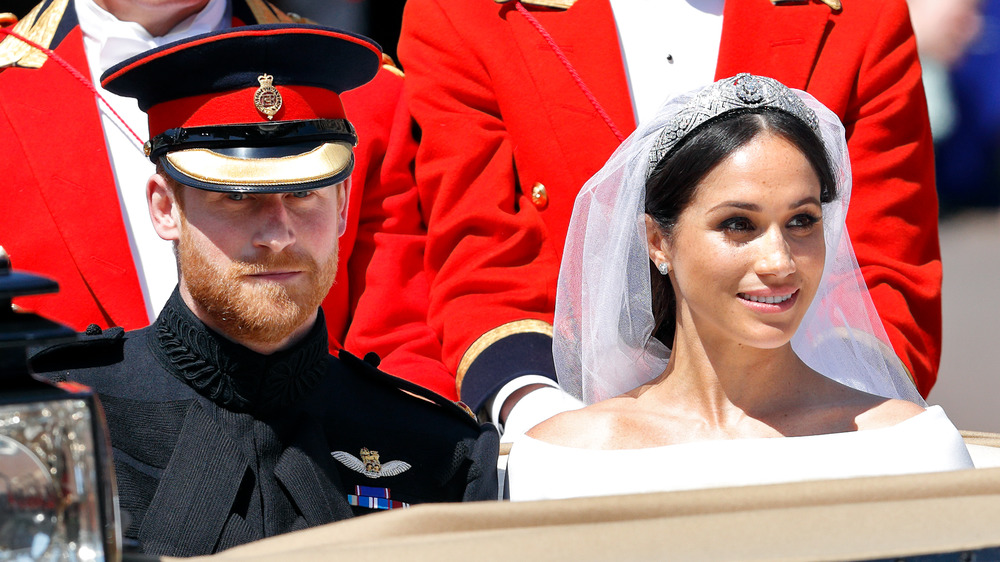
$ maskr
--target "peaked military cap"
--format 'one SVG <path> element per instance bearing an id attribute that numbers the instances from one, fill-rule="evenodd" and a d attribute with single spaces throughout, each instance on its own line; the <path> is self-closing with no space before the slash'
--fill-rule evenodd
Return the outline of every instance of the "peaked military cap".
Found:
<path id="1" fill-rule="evenodd" d="M 353 150 L 358 138 L 346 115 L 339 94 L 370 81 L 380 67 L 381 49 L 369 39 L 343 31 L 314 25 L 272 24 L 241 27 L 197 36 L 152 49 L 110 68 L 100 81 L 107 91 L 138 99 L 140 108 L 148 114 L 150 139 L 145 146 L 146 154 L 154 163 L 160 162 L 169 176 L 185 185 L 210 191 L 271 193 L 311 190 L 347 180 L 354 166 Z"/>

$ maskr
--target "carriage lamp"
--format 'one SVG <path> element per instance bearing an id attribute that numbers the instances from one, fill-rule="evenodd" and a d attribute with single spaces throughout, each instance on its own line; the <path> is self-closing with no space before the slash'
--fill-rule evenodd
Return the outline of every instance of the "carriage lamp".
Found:
<path id="1" fill-rule="evenodd" d="M 55 385 L 33 378 L 28 365 L 27 350 L 29 346 L 75 340 L 76 332 L 35 314 L 15 311 L 11 303 L 14 297 L 56 292 L 59 286 L 49 279 L 12 270 L 6 253 L 0 246 L 0 560 L 25 561 L 118 561 L 121 557 L 117 504 L 108 439 L 102 411 L 95 395 L 86 387 L 79 385 Z"/>

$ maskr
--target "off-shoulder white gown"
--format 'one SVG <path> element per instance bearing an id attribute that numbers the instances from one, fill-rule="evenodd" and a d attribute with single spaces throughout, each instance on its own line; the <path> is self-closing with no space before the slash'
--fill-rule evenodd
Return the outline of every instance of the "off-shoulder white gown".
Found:
<path id="1" fill-rule="evenodd" d="M 884 428 L 813 436 L 704 441 L 641 449 L 609 450 L 582 449 L 554 445 L 525 436 L 515 441 L 508 459 L 507 472 L 510 499 L 515 501 L 623 494 L 868 476 L 944 471 L 974 467 L 960 434 L 940 406 L 932 406 L 925 411 L 896 425 Z"/>

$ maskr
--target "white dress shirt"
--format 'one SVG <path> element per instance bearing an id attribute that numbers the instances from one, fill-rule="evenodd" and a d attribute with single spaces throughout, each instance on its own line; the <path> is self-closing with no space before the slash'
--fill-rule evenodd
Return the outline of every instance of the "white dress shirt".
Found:
<path id="1" fill-rule="evenodd" d="M 724 0 L 610 0 L 616 24 L 637 123 L 641 123 L 654 115 L 668 97 L 710 84 L 714 81 L 721 38 Z"/>

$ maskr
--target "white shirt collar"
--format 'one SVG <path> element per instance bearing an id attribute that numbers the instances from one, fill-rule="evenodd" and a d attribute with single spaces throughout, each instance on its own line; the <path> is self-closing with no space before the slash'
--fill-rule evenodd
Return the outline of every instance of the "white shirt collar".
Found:
<path id="1" fill-rule="evenodd" d="M 138 23 L 119 20 L 111 14 L 100 7 L 92 0 L 75 0 L 75 6 L 80 27 L 88 46 L 88 62 L 93 66 L 96 62 L 97 68 L 92 68 L 93 74 L 99 76 L 111 66 L 145 51 L 179 39 L 230 27 L 229 8 L 227 0 L 212 0 L 200 11 L 184 20 L 162 37 L 154 37 Z M 97 47 L 96 52 L 91 52 L 92 47 Z"/>

